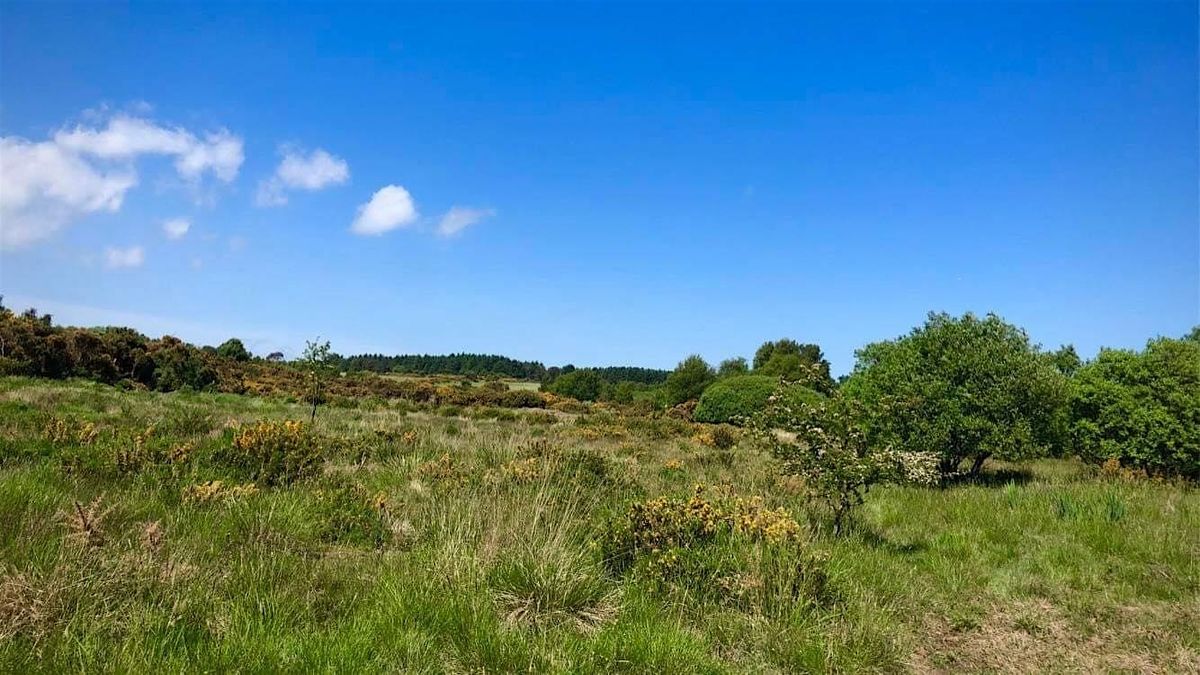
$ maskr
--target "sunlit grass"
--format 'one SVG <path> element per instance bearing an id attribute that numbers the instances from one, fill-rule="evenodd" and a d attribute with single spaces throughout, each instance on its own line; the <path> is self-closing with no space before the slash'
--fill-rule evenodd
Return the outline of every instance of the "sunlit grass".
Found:
<path id="1" fill-rule="evenodd" d="M 0 389 L 0 671 L 348 670 L 430 672 L 490 671 L 663 672 L 927 670 L 1020 671 L 1046 663 L 1051 670 L 1194 670 L 1200 667 L 1200 505 L 1194 489 L 1175 483 L 1107 479 L 1068 459 L 992 468 L 985 480 L 937 489 L 894 487 L 873 491 L 849 534 L 839 540 L 807 529 L 794 554 L 774 545 L 721 537 L 683 552 L 686 564 L 730 585 L 720 591 L 679 580 L 664 584 L 648 570 L 617 572 L 605 567 L 597 538 L 632 506 L 662 495 L 685 500 L 697 483 L 784 510 L 803 526 L 808 519 L 794 485 L 779 477 L 772 461 L 744 444 L 727 451 L 705 445 L 689 425 L 597 415 L 580 425 L 574 417 L 497 419 L 480 414 L 445 417 L 433 411 L 385 404 L 320 409 L 314 431 L 324 450 L 319 475 L 198 501 L 187 491 L 215 480 L 234 487 L 252 480 L 221 460 L 240 428 L 265 420 L 307 419 L 307 408 L 282 401 L 226 395 L 130 393 L 95 384 L 6 378 Z M 778 584 L 811 558 L 823 564 L 829 599 L 814 603 L 802 584 Z M 114 460 L 152 426 L 141 462 Z M 75 503 L 98 518 L 83 526 Z M 98 431 L 90 441 L 78 435 L 90 422 Z M 170 453 L 187 444 L 181 460 Z"/>

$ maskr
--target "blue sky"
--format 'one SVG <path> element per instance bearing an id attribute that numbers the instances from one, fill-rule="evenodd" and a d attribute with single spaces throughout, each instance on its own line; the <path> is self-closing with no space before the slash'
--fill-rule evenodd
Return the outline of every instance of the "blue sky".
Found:
<path id="1" fill-rule="evenodd" d="M 690 352 L 713 360 L 751 353 L 763 340 L 786 336 L 821 344 L 839 373 L 849 369 L 858 346 L 904 333 L 932 310 L 998 312 L 1050 348 L 1069 341 L 1089 356 L 1101 346 L 1137 347 L 1154 334 L 1178 335 L 1200 321 L 1200 260 L 1197 17 L 1195 3 L 678 4 L 86 4 L 0 3 L 0 231 L 0 290 L 11 307 L 35 303 L 66 323 L 119 323 L 204 343 L 241 335 L 256 352 L 301 347 L 305 338 L 322 334 L 342 353 L 480 351 L 556 363 L 670 366 Z"/>

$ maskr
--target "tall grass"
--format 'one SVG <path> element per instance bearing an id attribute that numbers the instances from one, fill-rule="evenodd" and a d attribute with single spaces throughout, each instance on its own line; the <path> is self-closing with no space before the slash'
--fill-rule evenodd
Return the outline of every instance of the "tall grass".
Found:
<path id="1" fill-rule="evenodd" d="M 1200 497 L 1186 484 L 1098 478 L 1070 460 L 1043 461 L 1024 468 L 997 467 L 989 479 L 937 489 L 894 487 L 872 492 L 854 529 L 842 539 L 807 533 L 787 548 L 737 533 L 678 549 L 678 560 L 644 555 L 625 573 L 605 567 L 600 539 L 632 506 L 663 496 L 685 499 L 697 482 L 730 499 L 761 496 L 763 506 L 807 523 L 795 483 L 780 477 L 771 459 L 744 444 L 725 450 L 709 446 L 705 431 L 680 422 L 598 415 L 577 424 L 570 415 L 444 417 L 426 409 L 379 404 L 327 408 L 312 431 L 321 462 L 315 474 L 299 473 L 291 484 L 246 486 L 254 477 L 227 459 L 237 432 L 260 422 L 304 419 L 303 405 L 226 395 L 127 393 L 93 383 L 0 379 L 0 671 L 311 671 L 764 672 L 896 670 L 1017 671 L 1030 669 L 1183 671 L 1200 670 Z M 97 435 L 79 440 L 89 422 Z M 130 459 L 139 434 L 143 453 Z"/>

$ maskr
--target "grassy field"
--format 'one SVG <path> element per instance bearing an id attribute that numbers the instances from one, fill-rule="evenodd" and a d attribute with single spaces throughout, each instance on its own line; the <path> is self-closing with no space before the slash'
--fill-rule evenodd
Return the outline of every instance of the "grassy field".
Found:
<path id="1" fill-rule="evenodd" d="M 1106 478 L 1071 460 L 1047 460 L 1024 467 L 990 467 L 983 479 L 939 489 L 899 487 L 873 491 L 850 535 L 835 540 L 805 514 L 798 485 L 753 447 L 714 448 L 712 430 L 670 419 L 472 410 L 454 418 L 387 404 L 321 409 L 311 432 L 319 444 L 320 460 L 293 480 L 256 481 L 229 448 L 260 420 L 308 420 L 306 406 L 233 395 L 125 392 L 98 384 L 4 378 L 0 391 L 0 671 L 340 670 L 605 672 L 988 671 L 1200 671 L 1200 496 L 1179 484 Z"/>

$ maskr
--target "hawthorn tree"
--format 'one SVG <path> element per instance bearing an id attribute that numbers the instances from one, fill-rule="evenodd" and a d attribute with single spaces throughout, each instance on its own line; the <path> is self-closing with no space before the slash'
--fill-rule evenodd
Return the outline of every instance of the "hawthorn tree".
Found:
<path id="1" fill-rule="evenodd" d="M 857 366 L 841 388 L 864 406 L 866 426 L 874 439 L 910 451 L 934 453 L 940 457 L 939 468 L 944 475 L 956 474 L 965 461 L 971 473 L 978 473 L 989 457 L 1013 461 L 1045 455 L 1058 438 L 1068 382 L 1049 357 L 1032 344 L 1024 331 L 991 314 L 981 318 L 969 313 L 959 318 L 932 312 L 924 325 L 898 339 L 870 344 L 857 352 Z"/>

